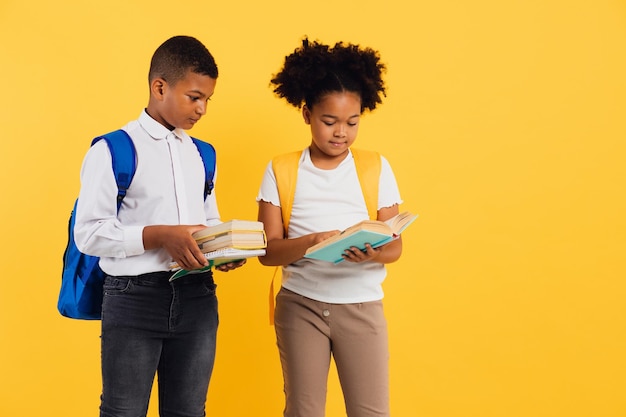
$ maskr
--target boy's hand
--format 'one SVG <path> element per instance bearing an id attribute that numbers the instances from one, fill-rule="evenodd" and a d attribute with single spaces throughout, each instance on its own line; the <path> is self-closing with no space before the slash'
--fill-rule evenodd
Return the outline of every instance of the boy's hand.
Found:
<path id="1" fill-rule="evenodd" d="M 224 264 L 219 265 L 215 267 L 215 269 L 223 272 L 227 272 L 231 270 L 236 269 L 242 266 L 246 263 L 246 259 L 243 259 L 243 260 L 235 262 L 231 262 Z"/>
<path id="2" fill-rule="evenodd" d="M 201 268 L 209 264 L 192 235 L 192 233 L 207 227 L 203 225 L 177 225 L 175 226 L 149 226 L 145 227 L 143 233 L 144 247 L 146 250 L 160 248 L 165 249 L 175 262 L 182 268 L 186 270 L 192 270 Z"/>

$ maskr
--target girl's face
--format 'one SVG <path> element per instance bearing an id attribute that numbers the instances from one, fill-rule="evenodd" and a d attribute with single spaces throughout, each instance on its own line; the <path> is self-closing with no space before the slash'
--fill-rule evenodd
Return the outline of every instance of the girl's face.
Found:
<path id="1" fill-rule="evenodd" d="M 312 159 L 333 160 L 340 162 L 347 153 L 349 148 L 356 139 L 361 112 L 361 101 L 360 96 L 352 92 L 333 92 L 322 97 L 320 101 L 311 108 L 303 106 L 303 116 L 306 124 L 310 125 L 312 134 L 311 155 Z"/>

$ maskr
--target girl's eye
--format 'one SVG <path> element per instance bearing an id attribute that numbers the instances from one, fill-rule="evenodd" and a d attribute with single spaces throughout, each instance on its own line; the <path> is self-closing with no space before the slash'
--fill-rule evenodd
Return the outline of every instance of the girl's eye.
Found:
<path id="1" fill-rule="evenodd" d="M 331 126 L 335 123 L 333 122 L 331 122 L 323 121 L 323 123 L 327 126 Z"/>
<path id="2" fill-rule="evenodd" d="M 357 125 L 357 124 L 356 122 L 347 123 L 349 124 L 347 125 L 352 127 Z"/>

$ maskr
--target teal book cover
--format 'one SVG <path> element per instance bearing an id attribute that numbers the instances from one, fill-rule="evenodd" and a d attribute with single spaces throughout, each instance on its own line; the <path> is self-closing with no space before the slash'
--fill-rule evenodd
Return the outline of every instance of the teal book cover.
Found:
<path id="1" fill-rule="evenodd" d="M 329 262 L 338 263 L 344 260 L 342 256 L 345 250 L 353 246 L 363 250 L 365 249 L 365 244 L 370 243 L 374 248 L 389 242 L 394 238 L 387 234 L 383 234 L 367 230 L 361 230 L 333 243 L 325 246 L 319 249 L 306 254 L 305 258 L 315 259 Z"/>
<path id="2" fill-rule="evenodd" d="M 364 220 L 346 229 L 341 233 L 323 241 L 309 248 L 304 255 L 305 258 L 315 259 L 329 262 L 338 263 L 344 260 L 342 254 L 348 249 L 355 246 L 361 250 L 365 250 L 365 245 L 368 243 L 374 248 L 381 246 L 390 242 L 397 238 L 419 215 L 408 212 L 403 212 L 385 221 L 371 220 Z"/>

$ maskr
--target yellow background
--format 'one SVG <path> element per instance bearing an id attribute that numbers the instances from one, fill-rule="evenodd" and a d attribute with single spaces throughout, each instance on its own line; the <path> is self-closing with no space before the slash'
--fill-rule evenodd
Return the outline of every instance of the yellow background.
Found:
<path id="1" fill-rule="evenodd" d="M 166 38 L 180 34 L 196 36 L 207 45 L 216 58 L 221 74 L 207 115 L 191 133 L 213 143 L 218 151 L 219 175 L 217 189 L 222 218 L 256 218 L 255 198 L 265 165 L 276 154 L 305 147 L 310 138 L 298 112 L 273 96 L 268 81 L 304 35 L 326 42 L 349 41 L 377 48 L 388 65 L 388 97 L 380 108 L 363 118 L 357 146 L 380 150 L 392 163 L 405 201 L 401 208 L 421 214 L 405 234 L 403 258 L 389 267 L 385 301 L 390 330 L 392 414 L 396 416 L 445 417 L 617 417 L 626 415 L 625 151 L 626 115 L 626 2 L 617 0 L 329 1 L 186 2 L 131 0 L 38 2 L 3 0 L 0 6 L 1 112 L 0 154 L 3 269 L 0 290 L 0 416 L 96 416 L 99 400 L 99 323 L 64 319 L 55 311 L 69 211 L 78 192 L 80 163 L 92 136 L 113 130 L 137 117 L 147 102 L 147 68 L 152 51 Z M 267 324 L 267 290 L 273 271 L 254 260 L 241 270 L 217 276 L 221 318 L 216 366 L 209 392 L 209 416 L 279 416 L 283 407 L 282 384 L 273 331 Z M 335 374 L 331 374 L 327 409 L 329 417 L 343 415 L 342 399 Z M 149 416 L 156 416 L 156 400 L 151 403 Z"/>

